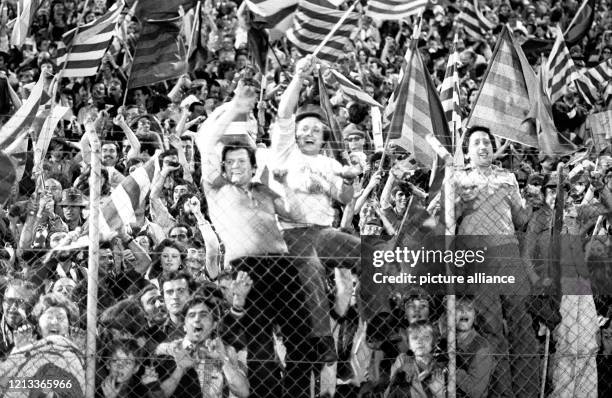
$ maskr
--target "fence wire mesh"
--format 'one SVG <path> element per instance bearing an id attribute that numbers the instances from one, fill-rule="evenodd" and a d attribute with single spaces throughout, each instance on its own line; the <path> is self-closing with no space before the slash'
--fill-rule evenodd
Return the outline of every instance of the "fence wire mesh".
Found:
<path id="1" fill-rule="evenodd" d="M 234 257 L 223 266 L 224 246 L 214 264 L 209 262 L 197 220 L 176 224 L 158 242 L 149 221 L 100 246 L 97 326 L 96 395 L 102 397 L 245 397 L 365 397 L 450 396 L 449 376 L 452 371 L 457 397 L 606 397 L 610 388 L 610 362 L 612 330 L 609 317 L 609 300 L 611 246 L 607 228 L 606 192 L 598 191 L 593 199 L 565 182 L 559 191 L 556 176 L 547 177 L 538 192 L 531 186 L 519 187 L 513 175 L 499 168 L 489 172 L 457 170 L 444 188 L 454 186 L 455 225 L 446 226 L 456 234 L 453 240 L 437 234 L 447 212 L 443 205 L 422 217 L 417 206 L 405 205 L 411 194 L 399 189 L 392 210 L 402 220 L 403 211 L 413 212 L 400 229 L 401 236 L 361 236 L 346 229 L 299 226 L 282 231 L 287 253 Z M 87 258 L 87 248 L 57 245 L 69 232 L 46 232 L 44 237 L 31 236 L 31 244 L 12 265 L 4 259 L 0 385 L 4 397 L 44 396 L 52 391 L 62 397 L 84 397 Z M 429 262 L 424 258 L 412 265 L 392 260 L 382 268 L 386 276 L 410 272 L 415 275 L 514 276 L 514 284 L 478 283 L 374 283 L 372 250 L 403 247 L 419 250 L 452 250 L 455 259 Z M 459 251 L 485 249 L 484 260 L 457 266 Z M 561 193 L 565 204 L 562 229 L 554 231 L 555 197 Z M 448 351 L 448 316 L 454 316 L 455 349 Z M 229 202 L 212 204 L 223 210 L 228 222 L 249 222 L 235 219 Z M 560 234 L 557 256 L 553 254 L 555 232 Z M 426 226 L 429 219 L 437 221 L 438 229 Z M 450 309 L 448 292 L 456 299 Z"/>

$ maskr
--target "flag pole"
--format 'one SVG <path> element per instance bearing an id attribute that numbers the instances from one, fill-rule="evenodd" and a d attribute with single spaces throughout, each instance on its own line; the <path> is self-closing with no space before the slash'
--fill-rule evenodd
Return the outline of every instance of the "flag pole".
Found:
<path id="1" fill-rule="evenodd" d="M 590 0 L 584 0 L 579 9 L 578 9 L 569 25 L 567 26 L 566 31 L 562 34 L 565 36 L 569 31 L 575 23 L 577 19 L 580 15 L 589 1 Z"/>
<path id="2" fill-rule="evenodd" d="M 316 48 L 312 54 L 313 57 L 316 57 L 321 50 L 333 36 L 349 15 L 354 9 L 359 2 L 356 0 L 345 12 L 340 19 Z"/>

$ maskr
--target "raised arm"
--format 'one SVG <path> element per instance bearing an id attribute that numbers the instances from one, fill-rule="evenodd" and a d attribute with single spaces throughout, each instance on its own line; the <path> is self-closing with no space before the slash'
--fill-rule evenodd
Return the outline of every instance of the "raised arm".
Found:
<path id="1" fill-rule="evenodd" d="M 301 89 L 303 84 L 304 78 L 311 74 L 313 70 L 315 62 L 315 58 L 308 54 L 307 56 L 297 61 L 294 75 L 286 90 L 282 95 L 279 104 L 277 114 L 279 119 L 288 119 L 293 115 L 298 103 Z"/>
<path id="2" fill-rule="evenodd" d="M 127 139 L 131 146 L 131 147 L 127 155 L 128 159 L 138 156 L 140 152 L 141 148 L 141 144 L 139 140 L 135 134 L 132 130 L 127 124 L 123 115 L 119 114 L 113 119 L 113 123 L 120 127 L 125 134 Z"/>
<path id="3" fill-rule="evenodd" d="M 205 122 L 201 125 L 195 138 L 195 143 L 203 159 L 202 164 L 203 169 L 202 178 L 210 183 L 217 179 L 221 174 L 221 166 L 215 148 L 220 141 L 228 127 L 237 116 L 251 111 L 257 98 L 254 89 L 249 86 L 245 86 L 242 81 L 239 81 L 235 93 L 234 98 L 229 102 L 216 109 Z"/>
<path id="4" fill-rule="evenodd" d="M 359 213 L 367 200 L 370 194 L 374 189 L 380 182 L 382 178 L 382 175 L 380 171 L 376 171 L 370 179 L 367 185 L 359 197 L 356 201 L 354 211 L 355 213 Z"/>
<path id="5" fill-rule="evenodd" d="M 218 275 L 219 271 L 220 251 L 220 243 L 217 235 L 212 228 L 212 226 L 208 220 L 207 221 L 201 211 L 200 202 L 195 196 L 189 201 L 191 210 L 197 221 L 198 228 L 200 231 L 204 240 L 206 252 L 206 269 L 210 278 L 215 279 Z"/>

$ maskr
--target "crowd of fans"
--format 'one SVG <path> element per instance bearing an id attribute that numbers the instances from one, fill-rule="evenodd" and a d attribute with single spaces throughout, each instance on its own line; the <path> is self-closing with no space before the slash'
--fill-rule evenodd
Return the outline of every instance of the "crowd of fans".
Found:
<path id="1" fill-rule="evenodd" d="M 389 242 L 398 233 L 410 201 L 419 209 L 409 221 L 415 236 L 438 233 L 445 216 L 439 202 L 426 206 L 430 171 L 402 149 L 391 145 L 384 156 L 374 148 L 370 107 L 349 100 L 324 72 L 335 119 L 342 129 L 342 155 L 334 154 L 325 146 L 332 139 L 326 116 L 320 106 L 316 58 L 300 55 L 283 37 L 270 49 L 263 77 L 250 60 L 240 2 L 206 1 L 202 35 L 208 53 L 197 68 L 179 79 L 126 91 L 130 61 L 140 28 L 136 17 L 125 23 L 127 38 L 113 41 L 96 77 L 61 80 L 57 98 L 72 111 L 54 133 L 40 176 L 32 174 L 32 159 L 1 217 L 0 290 L 2 305 L 0 352 L 0 396 L 16 390 L 11 370 L 44 340 L 59 353 L 72 349 L 84 361 L 89 251 L 78 241 L 87 231 L 90 164 L 89 131 L 101 137 L 101 206 L 128 175 L 151 160 L 159 165 L 144 205 L 135 208 L 135 220 L 99 245 L 96 397 L 311 397 L 312 376 L 316 394 L 341 397 L 445 397 L 447 380 L 446 299 L 410 286 L 381 299 L 388 310 L 364 316 L 360 234 Z M 612 204 L 612 145 L 594 150 L 586 116 L 607 109 L 606 99 L 591 107 L 569 86 L 563 97 L 552 106 L 558 132 L 583 150 L 571 156 L 541 156 L 536 149 L 494 137 L 495 131 L 476 126 L 466 130 L 463 144 L 467 167 L 456 172 L 456 234 L 486 237 L 490 258 L 483 271 L 502 274 L 509 269 L 520 277 L 511 295 L 481 285 L 456 297 L 457 397 L 537 397 L 543 385 L 548 397 L 604 397 L 612 391 L 612 351 L 610 319 Z M 488 1 L 480 2 L 485 15 L 500 27 L 482 38 L 467 37 L 456 23 L 461 4 L 436 5 L 425 12 L 418 47 L 437 86 L 441 85 L 455 32 L 459 31 L 461 116 L 467 120 L 501 26 L 508 23 L 519 43 L 529 38 L 550 38 L 555 24 L 567 24 L 581 4 L 575 1 Z M 3 1 L 0 10 L 0 118 L 6 123 L 42 73 L 47 87 L 61 66 L 55 63 L 62 33 L 102 15 L 114 1 L 42 1 L 24 47 L 12 46 L 8 22 L 16 17 L 16 2 Z M 412 20 L 377 22 L 363 14 L 346 51 L 333 66 L 385 106 L 396 86 L 412 30 Z M 612 1 L 596 1 L 596 20 L 582 44 L 569 49 L 576 65 L 590 67 L 612 57 Z M 70 381 L 71 388 L 49 388 L 59 396 L 84 396 L 84 364 L 74 360 L 69 370 L 54 366 L 55 378 Z M 557 197 L 565 202 L 559 264 L 551 265 L 551 228 Z M 535 68 L 540 55 L 528 58 Z"/>

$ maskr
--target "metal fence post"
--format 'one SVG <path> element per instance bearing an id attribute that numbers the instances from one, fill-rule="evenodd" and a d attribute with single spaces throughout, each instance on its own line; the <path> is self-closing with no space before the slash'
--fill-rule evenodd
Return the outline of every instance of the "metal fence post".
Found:
<path id="1" fill-rule="evenodd" d="M 446 305 L 447 325 L 448 372 L 447 387 L 447 398 L 456 398 L 456 319 L 455 310 L 456 300 L 453 283 L 447 285 Z M 454 180 L 454 163 L 452 157 L 447 157 L 446 162 L 446 168 L 445 181 L 443 189 L 444 195 L 443 199 L 444 203 L 445 234 L 446 236 L 445 249 L 449 250 L 453 250 L 453 237 L 455 233 L 455 203 Z M 447 275 L 453 275 L 454 273 L 452 268 L 454 265 L 446 262 L 446 271 Z"/>
<path id="2" fill-rule="evenodd" d="M 86 127 L 91 147 L 91 168 L 89 180 L 89 187 L 90 191 L 89 206 L 90 211 L 89 218 L 89 240 L 88 267 L 87 323 L 86 371 L 86 398 L 95 398 L 96 362 L 97 310 L 98 282 L 99 244 L 100 183 L 101 179 L 100 151 L 101 153 L 100 141 L 92 124 Z"/>

